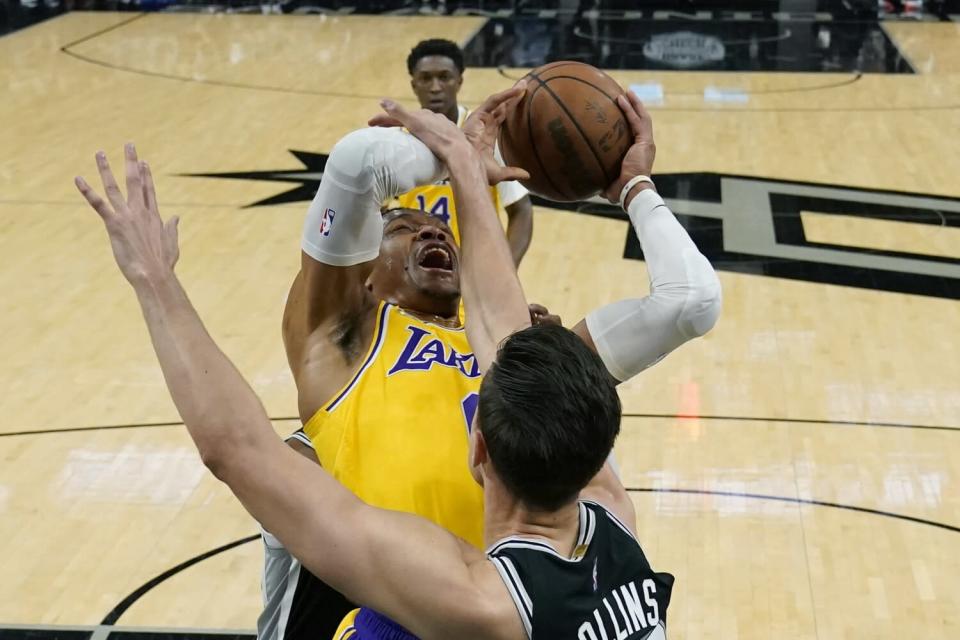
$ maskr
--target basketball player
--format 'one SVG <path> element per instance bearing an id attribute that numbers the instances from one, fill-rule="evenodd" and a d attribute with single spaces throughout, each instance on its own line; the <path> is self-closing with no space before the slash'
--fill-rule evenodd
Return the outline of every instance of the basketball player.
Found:
<path id="1" fill-rule="evenodd" d="M 464 62 L 462 50 L 452 41 L 441 39 L 430 39 L 419 42 L 411 51 L 407 59 L 407 66 L 411 79 L 411 86 L 422 108 L 441 114 L 462 128 L 470 112 L 466 107 L 458 104 L 458 94 L 463 82 Z M 496 207 L 505 209 L 507 217 L 507 237 L 514 261 L 518 266 L 530 243 L 533 229 L 533 209 L 527 190 L 517 181 L 503 181 L 490 189 Z M 421 186 L 399 196 L 394 203 L 399 207 L 419 209 L 441 218 L 451 229 L 455 242 L 460 243 L 459 228 L 453 194 L 447 181 L 436 184 Z"/>
<path id="2" fill-rule="evenodd" d="M 478 547 L 482 546 L 482 494 L 462 465 L 467 454 L 469 425 L 476 409 L 480 380 L 473 349 L 459 324 L 460 253 L 443 222 L 417 211 L 392 212 L 380 218 L 379 202 L 415 185 L 434 182 L 444 171 L 429 152 L 398 130 L 368 129 L 349 134 L 332 149 L 320 188 L 308 212 L 302 240 L 301 270 L 290 293 L 284 320 L 284 336 L 289 362 L 297 385 L 303 429 L 289 441 L 293 447 L 322 466 L 366 502 L 376 506 L 421 515 Z M 625 381 L 682 343 L 709 330 L 719 309 L 718 285 L 712 269 L 676 221 L 654 237 L 657 247 L 644 246 L 654 288 L 649 298 L 620 302 L 598 310 L 574 329 L 599 351 L 616 379 Z M 329 637 L 353 606 L 300 566 L 269 533 L 265 533 L 264 611 L 257 624 L 261 640 L 298 640 L 302 637 Z M 473 124 L 494 108 L 489 100 L 474 113 Z M 509 171 L 495 166 L 496 179 L 516 177 Z M 423 407 L 432 407 L 432 419 L 422 420 Z"/>
<path id="3" fill-rule="evenodd" d="M 486 246 L 467 249 L 468 255 L 483 250 L 490 259 L 485 278 L 477 272 L 467 275 L 468 328 L 479 368 L 486 372 L 469 438 L 471 473 L 484 488 L 486 553 L 421 518 L 365 505 L 326 472 L 281 444 L 255 394 L 211 339 L 173 272 L 178 256 L 177 219 L 161 222 L 150 172 L 129 144 L 126 153 L 128 197 L 125 202 L 102 152 L 96 157 L 109 204 L 78 177 L 77 187 L 104 220 L 118 266 L 136 292 L 170 392 L 206 466 L 231 488 L 247 509 L 315 573 L 365 606 L 375 629 L 382 628 L 379 610 L 420 638 L 619 638 L 663 638 L 673 576 L 653 572 L 635 538 L 632 502 L 606 462 L 619 429 L 620 405 L 607 365 L 575 333 L 550 324 L 531 328 L 528 311 L 486 191 L 484 162 L 455 125 L 445 126 L 387 104 L 387 112 L 425 140 L 447 167 L 464 216 Z M 624 173 L 608 193 L 619 189 L 632 217 L 649 219 L 649 229 L 661 234 L 674 221 L 645 176 L 628 176 L 631 168 L 653 162 L 652 137 L 628 153 Z M 636 131 L 650 133 L 649 120 L 641 108 L 627 115 Z M 368 634 L 363 613 L 356 620 L 356 640 L 402 636 Z M 336 253 L 343 243 L 318 246 Z M 621 97 L 622 109 L 632 105 Z"/>

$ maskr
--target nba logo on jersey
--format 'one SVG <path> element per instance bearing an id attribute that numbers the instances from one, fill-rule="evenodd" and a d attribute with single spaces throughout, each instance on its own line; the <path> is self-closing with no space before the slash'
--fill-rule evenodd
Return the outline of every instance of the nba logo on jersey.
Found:
<path id="1" fill-rule="evenodd" d="M 598 589 L 598 559 L 595 559 L 592 572 L 593 590 L 596 593 Z"/>
<path id="2" fill-rule="evenodd" d="M 329 236 L 335 216 L 335 210 L 328 208 L 326 208 L 323 213 L 320 225 L 320 231 L 323 236 Z"/>

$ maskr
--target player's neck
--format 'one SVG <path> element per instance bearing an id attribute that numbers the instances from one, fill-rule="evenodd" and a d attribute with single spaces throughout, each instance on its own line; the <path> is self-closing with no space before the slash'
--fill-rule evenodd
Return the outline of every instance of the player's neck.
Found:
<path id="1" fill-rule="evenodd" d="M 528 508 L 515 498 L 498 482 L 491 482 L 487 479 L 484 492 L 484 521 L 485 543 L 487 547 L 502 539 L 515 536 L 538 539 L 548 543 L 560 554 L 568 557 L 572 554 L 579 531 L 579 507 L 576 501 L 553 511 L 536 511 Z"/>
<path id="2" fill-rule="evenodd" d="M 445 327 L 457 329 L 462 326 L 458 313 L 455 311 L 449 315 L 425 312 L 403 307 L 403 312 L 420 320 Z"/>
<path id="3" fill-rule="evenodd" d="M 459 118 L 459 104 L 454 104 L 451 109 L 451 110 L 444 114 L 445 116 L 455 124 L 458 124 Z"/>

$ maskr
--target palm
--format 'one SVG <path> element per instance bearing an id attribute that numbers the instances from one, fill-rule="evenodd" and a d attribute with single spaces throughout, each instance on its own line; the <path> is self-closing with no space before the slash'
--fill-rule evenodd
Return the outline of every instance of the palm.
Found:
<path id="1" fill-rule="evenodd" d="M 123 196 L 103 152 L 97 154 L 97 163 L 106 195 L 106 200 L 98 194 L 81 178 L 76 178 L 76 185 L 89 204 L 103 218 L 115 259 L 123 275 L 133 284 L 155 275 L 173 270 L 179 254 L 177 235 L 177 218 L 173 217 L 165 224 L 159 215 L 151 172 L 145 163 L 139 162 L 133 144 L 128 144 L 125 153 L 127 197 Z"/>
<path id="2" fill-rule="evenodd" d="M 494 156 L 494 151 L 499 131 L 499 125 L 492 114 L 478 111 L 471 115 L 464 124 L 463 129 L 465 136 L 480 156 L 487 174 L 489 184 L 493 185 L 506 180 L 515 179 L 515 171 L 502 166 L 497 162 Z"/>
<path id="3" fill-rule="evenodd" d="M 521 168 L 504 166 L 495 159 L 495 149 L 501 126 L 509 111 L 514 108 L 523 95 L 524 86 L 519 83 L 511 89 L 491 96 L 469 116 L 463 127 L 464 134 L 482 159 L 487 175 L 489 184 L 493 185 L 504 181 L 529 179 L 529 174 Z"/>

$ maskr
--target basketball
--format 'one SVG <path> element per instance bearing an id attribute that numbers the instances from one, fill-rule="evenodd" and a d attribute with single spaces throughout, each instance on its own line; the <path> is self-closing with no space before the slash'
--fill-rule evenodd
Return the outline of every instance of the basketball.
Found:
<path id="1" fill-rule="evenodd" d="M 615 80 L 595 67 L 578 62 L 562 61 L 541 66 L 529 73 L 526 94 L 501 127 L 499 146 L 506 165 L 521 167 L 530 174 L 530 179 L 522 182 L 530 191 L 547 199 L 560 202 L 584 200 L 600 193 L 618 177 L 623 158 L 633 141 L 628 122 L 614 99 L 625 92 Z"/>

